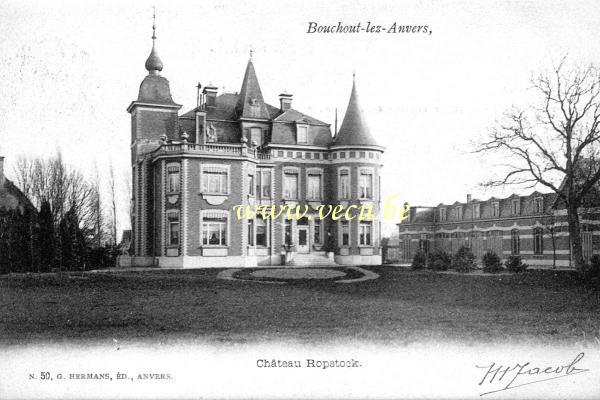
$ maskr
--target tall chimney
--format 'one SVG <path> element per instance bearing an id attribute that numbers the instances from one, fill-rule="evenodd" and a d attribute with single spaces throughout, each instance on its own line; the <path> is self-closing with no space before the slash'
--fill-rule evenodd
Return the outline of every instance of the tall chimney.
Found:
<path id="1" fill-rule="evenodd" d="M 472 197 L 471 194 L 467 194 L 467 203 L 470 203 L 472 201 Z"/>
<path id="2" fill-rule="evenodd" d="M 218 88 L 209 84 L 208 86 L 205 86 L 203 92 L 205 96 L 205 103 L 206 107 L 216 107 L 216 100 Z"/>
<path id="3" fill-rule="evenodd" d="M 284 112 L 290 109 L 292 105 L 292 99 L 293 95 L 284 92 L 279 95 L 280 97 L 280 109 L 283 113 Z"/>
<path id="4" fill-rule="evenodd" d="M 201 91 L 202 86 L 200 82 L 199 81 L 196 87 L 197 87 L 197 109 L 201 109 L 200 108 L 202 104 L 201 103 L 202 98 Z"/>

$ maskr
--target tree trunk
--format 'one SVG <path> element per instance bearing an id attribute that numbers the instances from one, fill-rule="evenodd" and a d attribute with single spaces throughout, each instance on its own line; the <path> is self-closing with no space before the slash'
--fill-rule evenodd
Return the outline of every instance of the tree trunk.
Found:
<path id="1" fill-rule="evenodd" d="M 582 247 L 582 241 L 580 233 L 580 225 L 578 213 L 576 206 L 567 206 L 567 216 L 568 220 L 569 234 L 571 245 L 571 257 L 575 267 L 578 272 L 582 272 L 584 267 L 584 261 Z"/>

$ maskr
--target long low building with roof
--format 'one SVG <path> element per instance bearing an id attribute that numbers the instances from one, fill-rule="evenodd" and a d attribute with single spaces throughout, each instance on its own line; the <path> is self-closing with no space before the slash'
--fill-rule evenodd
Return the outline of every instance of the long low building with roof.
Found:
<path id="1" fill-rule="evenodd" d="M 511 255 L 519 255 L 525 263 L 532 267 L 543 268 L 574 268 L 572 263 L 566 210 L 556 193 L 541 193 L 537 191 L 525 196 L 514 194 L 505 198 L 490 198 L 486 200 L 471 199 L 469 195 L 466 202 L 457 202 L 429 207 L 421 207 L 413 208 L 409 219 L 398 224 L 400 244 L 399 257 L 403 263 L 410 263 L 418 250 L 441 249 L 449 253 L 454 253 L 462 246 L 469 246 L 480 264 L 484 253 L 489 250 L 493 251 L 503 259 Z M 584 258 L 589 261 L 592 255 L 600 252 L 600 210 L 593 201 L 587 203 L 580 210 L 581 233 L 582 237 Z"/>

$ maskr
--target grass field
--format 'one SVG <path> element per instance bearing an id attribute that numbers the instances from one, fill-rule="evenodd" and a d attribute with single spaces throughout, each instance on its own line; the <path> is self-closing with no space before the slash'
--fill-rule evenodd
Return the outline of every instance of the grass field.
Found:
<path id="1" fill-rule="evenodd" d="M 435 340 L 468 343 L 530 342 L 537 343 L 600 343 L 600 291 L 597 284 L 582 284 L 574 274 L 567 272 L 533 271 L 515 275 L 479 276 L 438 274 L 426 271 L 411 271 L 387 267 L 370 268 L 381 275 L 379 279 L 351 284 L 328 282 L 309 283 L 305 281 L 285 285 L 218 280 L 218 270 L 162 271 L 87 274 L 83 276 L 47 275 L 35 277 L 0 276 L 0 342 L 5 344 L 100 340 L 156 340 L 166 342 L 179 339 L 238 343 L 268 340 L 291 340 L 305 342 L 357 339 L 378 342 L 410 343 Z"/>

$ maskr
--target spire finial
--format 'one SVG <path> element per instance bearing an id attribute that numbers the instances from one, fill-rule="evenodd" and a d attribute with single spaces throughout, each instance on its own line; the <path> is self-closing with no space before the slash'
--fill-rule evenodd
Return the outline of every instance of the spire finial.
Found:
<path id="1" fill-rule="evenodd" d="M 162 71 L 163 67 L 162 61 L 159 58 L 155 48 L 156 32 L 155 20 L 156 18 L 155 7 L 153 7 L 153 20 L 152 31 L 153 29 L 152 39 L 153 43 L 151 52 L 145 64 L 146 69 L 152 74 L 159 74 L 160 71 Z"/>
<path id="2" fill-rule="evenodd" d="M 249 51 L 249 56 L 250 54 L 249 60 L 252 61 L 253 57 L 253 51 L 252 47 Z"/>
<path id="3" fill-rule="evenodd" d="M 352 75 L 353 79 L 353 83 L 355 83 L 355 79 L 356 73 L 354 69 Z"/>
<path id="4" fill-rule="evenodd" d="M 155 6 L 153 6 L 153 23 L 152 27 L 153 33 L 152 37 L 153 43 L 153 45 L 156 38 L 155 30 L 156 30 L 155 22 L 156 16 L 155 10 Z"/>

